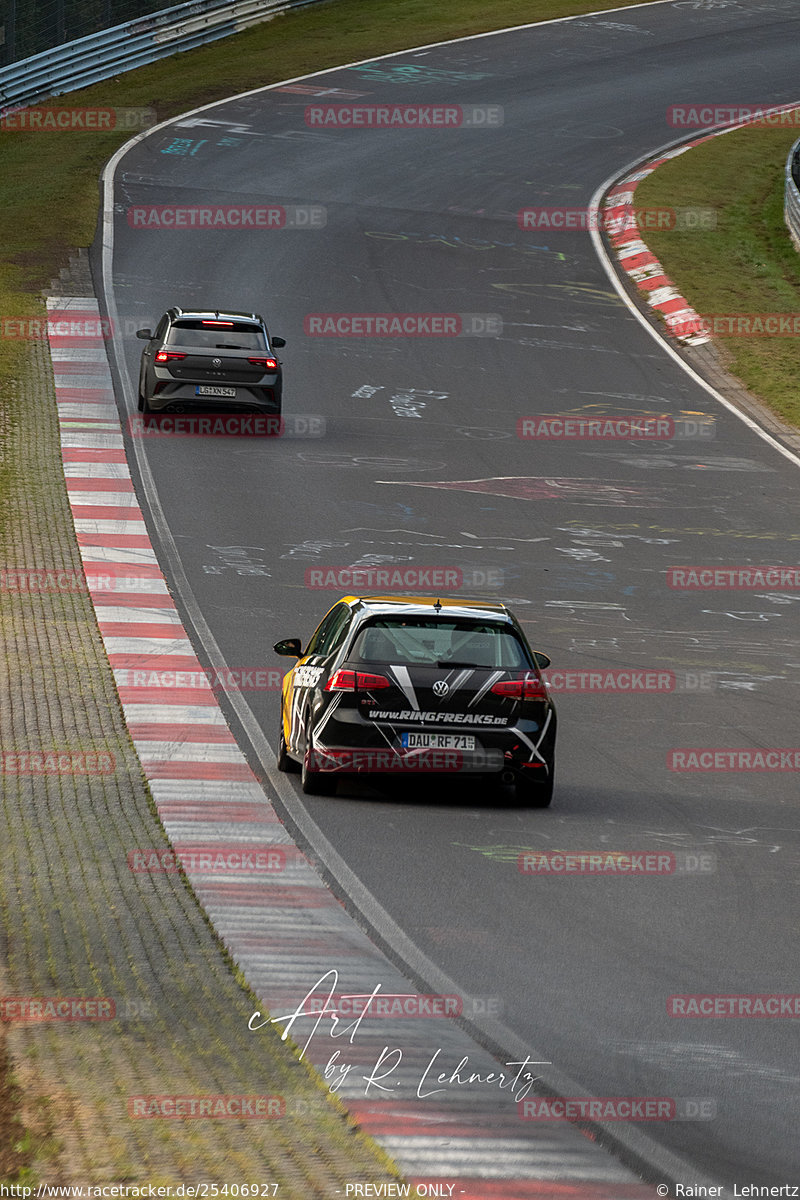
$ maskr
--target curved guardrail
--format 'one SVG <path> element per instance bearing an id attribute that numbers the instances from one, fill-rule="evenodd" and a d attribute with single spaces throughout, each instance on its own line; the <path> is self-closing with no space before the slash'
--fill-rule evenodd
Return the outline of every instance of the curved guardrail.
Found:
<path id="1" fill-rule="evenodd" d="M 800 139 L 791 148 L 786 162 L 785 175 L 785 191 L 784 216 L 796 249 L 800 253 Z"/>
<path id="2" fill-rule="evenodd" d="M 56 47 L 0 69 L 0 104 L 8 110 L 34 103 L 38 100 L 72 91 L 170 55 L 202 45 L 237 32 L 289 10 L 303 7 L 323 0 L 192 0 Z"/>

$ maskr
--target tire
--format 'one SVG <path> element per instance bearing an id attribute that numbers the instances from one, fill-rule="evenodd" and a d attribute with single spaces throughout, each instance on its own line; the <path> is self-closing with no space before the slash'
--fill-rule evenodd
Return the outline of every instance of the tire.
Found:
<path id="1" fill-rule="evenodd" d="M 551 765 L 547 780 L 535 780 L 528 778 L 518 777 L 514 785 L 516 799 L 519 804 L 532 808 L 546 808 L 550 806 L 553 797 L 554 787 L 554 765 Z"/>
<path id="2" fill-rule="evenodd" d="M 144 386 L 146 381 L 146 376 L 144 370 L 140 369 L 138 385 L 138 400 L 137 407 L 139 412 L 149 412 L 144 390 Z"/>
<path id="3" fill-rule="evenodd" d="M 296 761 L 289 756 L 286 750 L 286 745 L 282 726 L 279 731 L 278 744 L 278 748 L 276 758 L 277 768 L 280 772 L 289 773 L 297 773 L 300 768 Z"/>
<path id="4" fill-rule="evenodd" d="M 309 769 L 309 763 L 312 751 L 307 749 L 304 755 L 301 770 L 301 788 L 304 794 L 311 795 L 332 795 L 336 792 L 338 780 L 336 776 L 329 774 Z"/>

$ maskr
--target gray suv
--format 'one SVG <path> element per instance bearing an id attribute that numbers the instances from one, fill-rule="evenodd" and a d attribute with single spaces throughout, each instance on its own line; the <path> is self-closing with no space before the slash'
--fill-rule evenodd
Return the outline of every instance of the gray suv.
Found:
<path id="1" fill-rule="evenodd" d="M 138 409 L 143 412 L 183 412 L 195 407 L 229 411 L 255 411 L 272 415 L 281 414 L 282 372 L 275 350 L 286 345 L 282 337 L 270 337 L 263 318 L 253 313 L 206 311 L 187 311 L 174 307 L 163 315 L 154 332 L 147 328 L 138 330 L 136 336 L 148 342 L 142 353 L 138 390 Z"/>

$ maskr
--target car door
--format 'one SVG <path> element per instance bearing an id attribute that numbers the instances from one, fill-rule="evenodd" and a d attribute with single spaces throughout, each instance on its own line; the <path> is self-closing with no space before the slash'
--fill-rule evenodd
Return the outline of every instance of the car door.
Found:
<path id="1" fill-rule="evenodd" d="M 169 326 L 169 319 L 168 314 L 164 314 L 160 320 L 152 337 L 147 343 L 142 353 L 140 377 L 140 394 L 150 395 L 155 383 L 152 374 L 155 351 L 162 345 Z"/>
<path id="2" fill-rule="evenodd" d="M 325 665 L 341 644 L 349 627 L 352 614 L 348 605 L 340 601 L 329 611 L 312 636 L 304 653 L 290 673 L 290 679 L 285 694 L 288 703 L 284 713 L 284 736 L 289 752 L 302 755 L 307 745 L 309 737 L 309 727 L 312 723 L 314 699 L 318 685 L 325 672 Z"/>

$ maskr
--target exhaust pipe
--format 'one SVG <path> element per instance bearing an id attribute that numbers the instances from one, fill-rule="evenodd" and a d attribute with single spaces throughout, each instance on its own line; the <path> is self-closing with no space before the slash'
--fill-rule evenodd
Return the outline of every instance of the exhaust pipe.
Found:
<path id="1" fill-rule="evenodd" d="M 501 779 L 504 784 L 510 784 L 515 782 L 515 773 L 510 770 L 504 770 L 501 775 Z"/>

